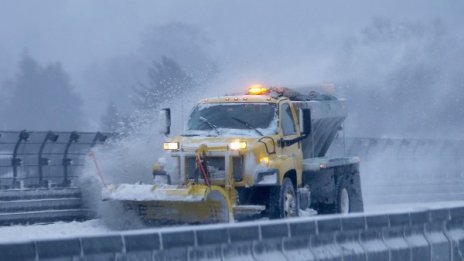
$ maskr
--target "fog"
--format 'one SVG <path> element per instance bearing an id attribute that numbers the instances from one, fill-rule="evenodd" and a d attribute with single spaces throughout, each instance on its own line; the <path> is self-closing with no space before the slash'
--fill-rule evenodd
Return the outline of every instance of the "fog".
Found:
<path id="1" fill-rule="evenodd" d="M 151 165 L 163 153 L 158 150 L 164 138 L 156 134 L 158 108 L 169 106 L 173 109 L 173 134 L 179 133 L 190 109 L 198 99 L 242 91 L 251 83 L 290 86 L 333 82 L 337 87 L 336 95 L 348 99 L 349 114 L 344 127 L 346 136 L 404 138 L 463 139 L 464 115 L 464 32 L 463 1 L 310 1 L 184 1 L 50 0 L 32 1 L 0 0 L 0 130 L 54 130 L 111 131 L 122 132 L 126 137 L 94 150 L 106 183 L 135 182 L 151 182 Z M 384 186 L 387 196 L 397 184 L 407 180 L 401 190 L 413 193 L 422 191 L 416 180 L 428 181 L 433 186 L 442 179 L 443 165 L 456 160 L 435 147 L 423 149 L 433 154 L 398 155 L 398 146 L 387 152 L 382 144 L 363 158 L 361 169 L 365 201 L 369 204 L 376 204 L 377 185 Z M 81 180 L 84 193 L 102 216 L 121 216 L 100 202 L 99 183 L 94 164 L 89 161 Z M 462 180 L 462 168 L 453 166 L 446 174 L 454 178 L 446 181 Z"/>
<path id="2" fill-rule="evenodd" d="M 270 84 L 310 84 L 333 81 L 338 87 L 338 94 L 347 98 L 351 106 L 351 114 L 346 126 L 348 134 L 357 136 L 462 137 L 460 119 L 464 114 L 461 104 L 464 79 L 462 72 L 464 58 L 462 1 L 423 2 L 419 1 L 386 1 L 374 3 L 370 1 L 332 1 L 328 3 L 315 1 L 237 1 L 136 1 L 40 1 L 28 2 L 3 0 L 0 4 L 0 70 L 2 107 L 6 107 L 15 85 L 4 83 L 14 81 L 18 73 L 18 64 L 25 52 L 44 68 L 59 61 L 70 80 L 72 90 L 82 102 L 80 108 L 83 120 L 76 124 L 63 125 L 63 129 L 97 130 L 102 128 L 101 118 L 110 102 L 114 102 L 121 115 L 131 115 L 134 110 L 134 88 L 147 82 L 147 71 L 153 63 L 167 57 L 176 62 L 196 83 L 191 91 L 199 95 L 182 94 L 188 102 L 197 97 L 214 96 L 244 89 L 247 84 L 258 82 Z M 22 123 L 8 120 L 14 113 L 3 114 L 1 128 L 6 129 L 47 129 L 46 124 L 38 125 L 26 117 Z M 366 122 L 377 121 L 375 128 L 365 128 Z M 50 95 L 50 104 L 61 98 L 54 95 Z M 21 106 L 13 103 L 13 108 Z"/>

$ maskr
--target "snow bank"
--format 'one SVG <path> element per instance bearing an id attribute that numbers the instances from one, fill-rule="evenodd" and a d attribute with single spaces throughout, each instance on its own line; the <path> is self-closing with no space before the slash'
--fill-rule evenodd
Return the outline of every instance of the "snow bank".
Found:
<path id="1" fill-rule="evenodd" d="M 51 224 L 20 225 L 0 227 L 0 243 L 5 242 L 11 242 L 44 239 L 54 239 L 66 237 L 83 236 L 105 234 L 111 231 L 110 229 L 103 224 L 101 220 L 96 219 L 83 222 L 58 222 Z"/>

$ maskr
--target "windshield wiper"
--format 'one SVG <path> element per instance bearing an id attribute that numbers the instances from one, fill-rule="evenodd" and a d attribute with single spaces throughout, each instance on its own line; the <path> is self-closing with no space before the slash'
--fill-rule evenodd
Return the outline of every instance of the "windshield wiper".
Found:
<path id="1" fill-rule="evenodd" d="M 217 127 L 205 118 L 202 116 L 200 116 L 199 119 L 206 123 L 210 128 L 216 131 L 217 135 L 220 135 L 220 133 Z"/>
<path id="2" fill-rule="evenodd" d="M 237 118 L 233 117 L 230 118 L 242 124 L 248 128 L 249 129 L 251 129 L 258 133 L 260 136 L 264 136 L 264 134 L 256 128 L 252 126 L 247 122 Z"/>
<path id="3" fill-rule="evenodd" d="M 198 134 L 192 134 L 184 133 L 180 135 L 186 137 L 201 136 Z"/>

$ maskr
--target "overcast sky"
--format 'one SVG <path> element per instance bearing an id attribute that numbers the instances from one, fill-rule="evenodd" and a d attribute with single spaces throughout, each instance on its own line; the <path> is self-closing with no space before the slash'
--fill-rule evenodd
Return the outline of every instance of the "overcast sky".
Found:
<path id="1" fill-rule="evenodd" d="M 141 34 L 151 26 L 172 22 L 181 22 L 202 26 L 214 37 L 233 45 L 235 40 L 267 44 L 259 39 L 267 40 L 276 37 L 292 37 L 318 31 L 327 33 L 354 32 L 374 17 L 387 17 L 400 20 L 426 20 L 439 18 L 458 28 L 462 28 L 464 1 L 457 0 L 443 1 L 279 1 L 217 1 L 213 0 L 191 1 L 137 1 L 105 0 L 101 1 L 85 0 L 52 0 L 30 1 L 2 0 L 0 11 L 0 30 L 1 40 L 0 45 L 3 55 L 15 55 L 25 48 L 44 60 L 64 60 L 69 67 L 78 68 L 96 58 L 104 58 L 109 56 L 132 52 L 137 46 Z M 82 52 L 88 54 L 83 57 Z"/>
<path id="2" fill-rule="evenodd" d="M 299 42 L 309 34 L 319 33 L 324 34 L 354 33 L 367 23 L 374 17 L 386 17 L 398 20 L 422 20 L 441 19 L 454 28 L 462 30 L 464 2 L 459 0 L 441 1 L 263 1 L 219 1 L 213 0 L 191 1 L 132 1 L 110 0 L 97 1 L 89 0 L 51 0 L 31 1 L 1 0 L 0 5 L 0 52 L 3 68 L 8 67 L 9 63 L 16 60 L 19 53 L 26 48 L 34 56 L 43 61 L 61 60 L 71 73 L 76 73 L 96 60 L 134 52 L 140 41 L 140 35 L 153 26 L 174 22 L 181 22 L 201 27 L 208 32 L 209 36 L 229 52 L 234 53 L 246 50 L 233 50 L 248 47 L 255 52 L 258 46 L 267 47 L 267 41 L 277 41 L 281 38 L 285 38 L 290 42 Z"/>
<path id="3" fill-rule="evenodd" d="M 464 1 L 459 0 L 437 1 L 251 1 L 222 1 L 212 0 L 190 1 L 177 1 L 67 0 L 48 0 L 34 1 L 0 0 L 0 80 L 8 78 L 14 74 L 20 54 L 25 50 L 42 63 L 61 61 L 65 69 L 70 75 L 76 89 L 82 95 L 87 115 L 95 111 L 101 113 L 110 99 L 124 104 L 123 99 L 116 96 L 128 96 L 125 92 L 105 86 L 94 85 L 88 75 L 95 66 L 105 66 L 109 60 L 136 55 L 141 47 L 141 40 L 152 28 L 174 23 L 183 23 L 199 29 L 208 40 L 207 52 L 221 69 L 217 82 L 232 89 L 239 85 L 260 81 L 284 83 L 288 82 L 295 83 L 329 81 L 336 77 L 331 69 L 341 47 L 349 39 L 357 36 L 376 18 L 386 18 L 399 23 L 407 22 L 428 24 L 438 20 L 462 43 L 464 16 Z M 215 95 L 220 95 L 224 90 L 223 86 L 210 90 Z M 91 127 L 96 127 L 97 116 Z"/>

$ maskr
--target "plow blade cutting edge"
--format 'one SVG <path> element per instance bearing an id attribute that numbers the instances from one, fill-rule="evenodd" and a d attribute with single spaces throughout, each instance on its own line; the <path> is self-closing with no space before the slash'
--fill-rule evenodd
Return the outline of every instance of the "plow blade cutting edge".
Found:
<path id="1" fill-rule="evenodd" d="M 145 222 L 166 223 L 170 224 L 187 223 L 212 223 L 233 222 L 233 210 L 228 196 L 225 190 L 219 186 L 193 185 L 182 186 L 172 185 L 154 185 L 132 184 L 107 185 L 102 193 L 102 199 L 122 202 L 127 208 L 134 209 Z"/>

